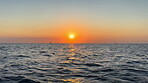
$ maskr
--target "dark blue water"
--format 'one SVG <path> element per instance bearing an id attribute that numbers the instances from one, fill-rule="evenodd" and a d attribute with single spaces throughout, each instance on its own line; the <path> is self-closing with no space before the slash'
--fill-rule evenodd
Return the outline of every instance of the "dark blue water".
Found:
<path id="1" fill-rule="evenodd" d="M 148 83 L 148 45 L 146 44 L 0 44 L 0 83 Z"/>

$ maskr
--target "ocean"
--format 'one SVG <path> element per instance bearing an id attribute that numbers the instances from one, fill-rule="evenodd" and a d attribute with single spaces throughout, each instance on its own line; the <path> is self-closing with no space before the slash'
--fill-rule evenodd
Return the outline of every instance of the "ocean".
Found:
<path id="1" fill-rule="evenodd" d="M 1 43 L 0 46 L 0 83 L 148 83 L 148 44 L 34 44 L 12 44 L 5 44 Z"/>

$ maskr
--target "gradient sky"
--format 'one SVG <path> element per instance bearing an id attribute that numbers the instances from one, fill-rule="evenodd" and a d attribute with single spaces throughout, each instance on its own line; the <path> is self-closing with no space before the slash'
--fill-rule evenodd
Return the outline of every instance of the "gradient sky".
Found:
<path id="1" fill-rule="evenodd" d="M 0 43 L 46 43 L 50 42 L 59 43 L 65 43 L 70 42 L 67 37 L 69 33 L 74 33 L 76 36 L 75 43 L 115 43 L 113 42 L 122 43 L 148 43 L 148 0 L 0 0 Z"/>

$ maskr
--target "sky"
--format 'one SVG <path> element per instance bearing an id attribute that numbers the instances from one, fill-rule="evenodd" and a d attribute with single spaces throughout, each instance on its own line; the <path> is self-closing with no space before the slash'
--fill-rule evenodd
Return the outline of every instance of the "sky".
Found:
<path id="1" fill-rule="evenodd" d="M 47 43 L 51 42 L 56 43 L 67 43 L 71 42 L 76 43 L 132 43 L 148 43 L 148 0 L 0 0 L 0 43 Z M 75 35 L 75 39 L 71 40 L 67 37 L 71 33 Z"/>

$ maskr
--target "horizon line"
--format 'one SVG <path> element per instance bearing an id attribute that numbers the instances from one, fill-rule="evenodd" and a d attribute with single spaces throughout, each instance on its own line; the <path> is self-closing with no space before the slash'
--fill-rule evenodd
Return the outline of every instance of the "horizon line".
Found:
<path id="1" fill-rule="evenodd" d="M 116 43 L 118 42 L 114 43 L 19 43 L 21 42 L 17 43 L 13 42 L 14 43 L 1 43 L 0 41 L 0 44 L 148 44 L 148 43 Z"/>

